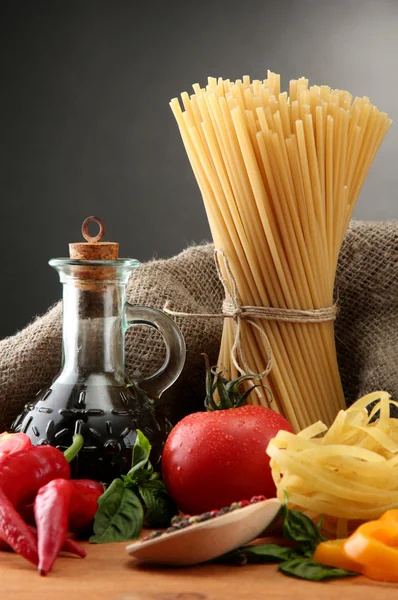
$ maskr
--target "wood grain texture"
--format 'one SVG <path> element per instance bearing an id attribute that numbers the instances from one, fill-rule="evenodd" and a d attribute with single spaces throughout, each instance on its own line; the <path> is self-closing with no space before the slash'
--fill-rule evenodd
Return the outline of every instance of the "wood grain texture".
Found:
<path id="1" fill-rule="evenodd" d="M 391 584 L 378 584 L 361 577 L 353 579 L 319 583 L 301 581 L 281 575 L 274 566 L 254 565 L 243 567 L 207 565 L 185 568 L 157 568 L 140 566 L 126 554 L 125 543 L 100 545 L 84 544 L 88 556 L 84 559 L 67 556 L 59 557 L 51 574 L 46 577 L 40 577 L 31 565 L 15 554 L 4 552 L 0 553 L 0 593 L 2 600 L 44 600 L 52 598 L 59 600 L 92 600 L 221 600 L 232 598 L 238 600 L 272 599 L 317 600 L 373 600 L 377 597 L 387 600 L 398 598 L 398 586 Z"/>

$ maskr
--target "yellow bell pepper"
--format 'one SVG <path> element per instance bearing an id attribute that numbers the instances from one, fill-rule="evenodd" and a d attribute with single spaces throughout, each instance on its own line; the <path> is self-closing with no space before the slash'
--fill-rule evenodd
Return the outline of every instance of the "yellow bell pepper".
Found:
<path id="1" fill-rule="evenodd" d="M 376 571 L 380 570 L 387 576 L 389 572 L 392 575 L 398 572 L 398 526 L 394 526 L 394 521 L 387 518 L 383 520 L 371 521 L 363 524 L 348 538 L 344 545 L 344 551 L 351 559 L 358 562 L 362 565 Z"/>
<path id="2" fill-rule="evenodd" d="M 398 525 L 398 510 L 394 509 L 392 509 L 387 511 L 381 516 L 379 520 L 382 521 L 396 522 Z"/>
<path id="3" fill-rule="evenodd" d="M 371 521 L 363 524 L 347 539 L 332 540 L 320 543 L 316 549 L 313 559 L 317 562 L 343 569 L 358 572 L 374 580 L 388 582 L 398 582 L 398 510 L 389 510 L 379 520 Z"/>
<path id="4" fill-rule="evenodd" d="M 374 580 L 381 582 L 398 583 L 398 573 L 392 571 L 387 569 L 377 569 L 373 567 L 369 566 L 364 566 L 366 567 L 362 567 L 362 574 L 367 577 Z"/>
<path id="5" fill-rule="evenodd" d="M 347 540 L 345 539 L 336 539 L 338 540 L 333 540 L 322 542 L 318 545 L 313 556 L 313 560 L 322 564 L 351 571 L 360 572 L 361 570 L 361 565 L 357 562 L 351 559 L 344 551 L 344 545 Z"/>

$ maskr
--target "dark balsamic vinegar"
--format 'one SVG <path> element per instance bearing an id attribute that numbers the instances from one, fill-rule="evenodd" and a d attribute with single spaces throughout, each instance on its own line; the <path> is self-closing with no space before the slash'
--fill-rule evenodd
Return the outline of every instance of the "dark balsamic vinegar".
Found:
<path id="1" fill-rule="evenodd" d="M 25 410 L 12 425 L 12 430 L 26 433 L 35 445 L 48 444 L 55 446 L 62 451 L 71 445 L 74 433 L 82 433 L 85 445 L 71 464 L 72 478 L 88 478 L 108 483 L 116 477 L 127 472 L 131 466 L 132 447 L 136 438 L 136 429 L 140 429 L 152 444 L 151 461 L 155 469 L 159 470 L 162 448 L 172 426 L 157 407 L 157 400 L 139 394 L 130 386 L 109 385 L 105 374 L 96 375 L 95 385 L 71 385 L 55 382 L 50 388 L 40 391 L 34 402 L 25 406 Z"/>

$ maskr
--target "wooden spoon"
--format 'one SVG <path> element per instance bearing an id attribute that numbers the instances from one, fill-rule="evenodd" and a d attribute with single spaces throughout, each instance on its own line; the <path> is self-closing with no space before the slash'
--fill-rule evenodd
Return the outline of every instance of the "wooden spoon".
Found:
<path id="1" fill-rule="evenodd" d="M 200 523 L 191 524 L 186 528 L 163 534 L 156 538 L 144 541 L 138 541 L 126 547 L 127 552 L 137 560 L 148 563 L 175 566 L 191 565 L 211 560 L 245 544 L 257 538 L 271 523 L 277 515 L 281 507 L 280 502 L 276 497 L 243 507 Z"/>

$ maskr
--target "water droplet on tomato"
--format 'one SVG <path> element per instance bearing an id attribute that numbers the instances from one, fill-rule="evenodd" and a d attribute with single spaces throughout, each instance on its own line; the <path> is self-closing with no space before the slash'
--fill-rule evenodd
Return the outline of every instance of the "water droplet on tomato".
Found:
<path id="1" fill-rule="evenodd" d="M 181 466 L 180 465 L 176 467 L 178 468 L 175 470 L 180 471 L 181 470 Z"/>
<path id="2" fill-rule="evenodd" d="M 226 440 L 229 441 L 233 441 L 233 439 L 234 439 L 232 435 L 226 434 L 225 437 Z"/>
<path id="3" fill-rule="evenodd" d="M 192 454 L 193 451 L 191 447 L 188 451 L 189 454 Z"/>
<path id="4" fill-rule="evenodd" d="M 259 427 L 255 427 L 254 430 L 256 433 L 261 433 L 261 429 Z"/>

